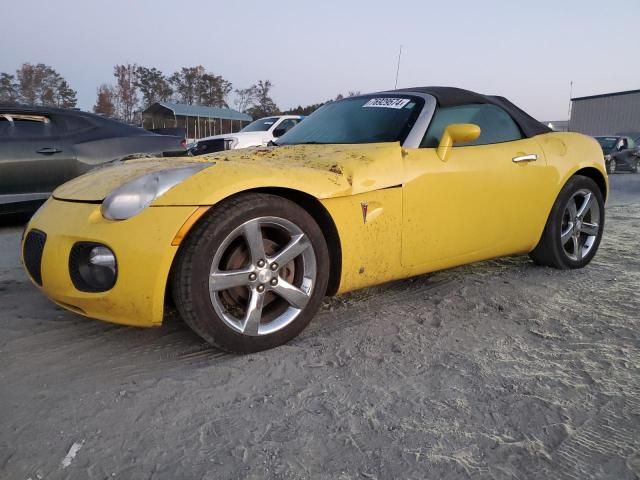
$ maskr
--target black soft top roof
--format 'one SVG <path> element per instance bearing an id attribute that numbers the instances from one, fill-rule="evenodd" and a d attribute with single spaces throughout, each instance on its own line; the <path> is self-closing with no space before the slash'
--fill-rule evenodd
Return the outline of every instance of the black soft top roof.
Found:
<path id="1" fill-rule="evenodd" d="M 392 92 L 402 93 L 415 92 L 420 93 L 429 94 L 436 98 L 439 107 L 451 107 L 469 104 L 493 104 L 505 110 L 514 120 L 521 130 L 524 136 L 531 137 L 541 134 L 552 132 L 552 130 L 532 117 L 505 98 L 500 96 L 490 96 L 459 88 L 435 86 L 433 87 L 419 87 L 394 90 Z"/>

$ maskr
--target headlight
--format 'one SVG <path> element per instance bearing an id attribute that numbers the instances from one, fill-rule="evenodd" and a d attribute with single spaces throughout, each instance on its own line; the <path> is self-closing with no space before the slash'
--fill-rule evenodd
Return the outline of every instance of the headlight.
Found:
<path id="1" fill-rule="evenodd" d="M 109 220 L 124 220 L 135 216 L 151 204 L 154 200 L 185 179 L 203 169 L 212 166 L 211 162 L 169 169 L 144 175 L 126 183 L 110 193 L 104 200 L 101 207 L 102 216 Z"/>
<path id="2" fill-rule="evenodd" d="M 604 160 L 606 161 L 610 161 L 611 159 L 611 155 L 608 154 L 604 156 Z"/>

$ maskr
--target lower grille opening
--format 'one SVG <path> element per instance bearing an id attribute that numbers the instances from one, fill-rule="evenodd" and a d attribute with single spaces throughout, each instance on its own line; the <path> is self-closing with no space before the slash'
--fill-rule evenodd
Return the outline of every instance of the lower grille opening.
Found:
<path id="1" fill-rule="evenodd" d="M 43 232 L 36 229 L 29 231 L 25 238 L 23 249 L 23 258 L 26 269 L 32 278 L 38 285 L 42 286 L 41 264 L 43 252 L 46 241 L 46 234 Z"/>

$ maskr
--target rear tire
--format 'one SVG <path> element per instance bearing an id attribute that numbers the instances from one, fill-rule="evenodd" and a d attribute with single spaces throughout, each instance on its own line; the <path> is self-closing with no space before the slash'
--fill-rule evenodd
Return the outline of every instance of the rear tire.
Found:
<path id="1" fill-rule="evenodd" d="M 298 205 L 281 197 L 267 194 L 248 193 L 239 195 L 219 204 L 192 230 L 180 249 L 172 277 L 172 283 L 176 307 L 185 321 L 195 332 L 212 345 L 229 352 L 242 353 L 256 352 L 282 345 L 299 334 L 308 324 L 317 311 L 326 292 L 330 268 L 328 250 L 323 234 L 311 215 Z"/>
<path id="2" fill-rule="evenodd" d="M 536 264 L 562 269 L 582 268 L 589 263 L 597 251 L 603 234 L 605 215 L 603 195 L 596 183 L 591 178 L 577 175 L 570 179 L 562 189 L 553 206 L 539 244 L 529 255 Z"/>

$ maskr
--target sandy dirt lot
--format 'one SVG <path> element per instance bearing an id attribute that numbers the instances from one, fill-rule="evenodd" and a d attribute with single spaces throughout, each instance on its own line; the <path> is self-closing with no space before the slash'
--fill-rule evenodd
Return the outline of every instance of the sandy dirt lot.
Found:
<path id="1" fill-rule="evenodd" d="M 148 330 L 116 326 L 75 316 L 52 305 L 28 281 L 19 263 L 20 225 L 0 227 L 0 479 L 8 479 L 344 479 L 638 479 L 640 473 L 640 175 L 613 175 L 605 235 L 599 252 L 590 266 L 577 272 L 535 267 L 525 256 L 491 261 L 385 285 L 326 301 L 322 311 L 300 338 L 279 349 L 246 356 L 233 356 L 211 349 L 174 317 L 161 328 Z"/>

